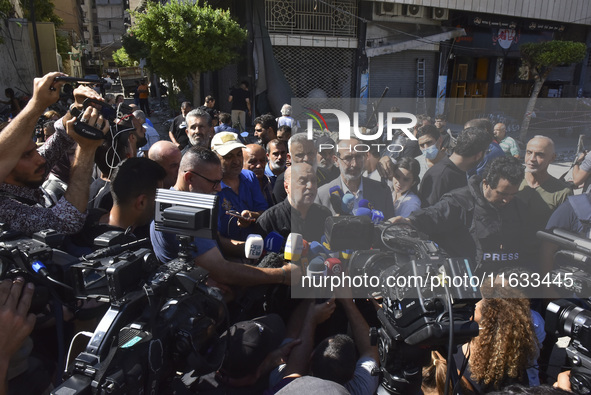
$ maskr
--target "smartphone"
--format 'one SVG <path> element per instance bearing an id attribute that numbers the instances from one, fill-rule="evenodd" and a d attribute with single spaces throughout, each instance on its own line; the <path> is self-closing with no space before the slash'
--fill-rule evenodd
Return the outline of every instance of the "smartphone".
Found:
<path id="1" fill-rule="evenodd" d="M 250 221 L 254 222 L 256 220 L 253 218 L 248 218 L 241 215 L 240 212 L 239 212 L 235 210 L 230 210 L 226 211 L 226 214 L 243 220 L 246 221 Z"/>
<path id="2" fill-rule="evenodd" d="M 94 79 L 82 78 L 66 76 L 59 76 L 54 79 L 55 83 L 56 82 L 62 81 L 70 83 L 74 82 L 83 83 L 105 84 L 105 80 L 99 79 L 100 80 Z"/>

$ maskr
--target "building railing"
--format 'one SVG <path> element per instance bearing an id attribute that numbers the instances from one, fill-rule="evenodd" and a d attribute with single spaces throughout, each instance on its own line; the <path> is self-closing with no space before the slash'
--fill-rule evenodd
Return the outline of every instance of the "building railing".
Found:
<path id="1" fill-rule="evenodd" d="M 327 0 L 323 1 L 301 0 L 265 0 L 266 26 L 270 33 L 299 34 L 325 35 L 349 37 L 356 37 L 357 29 L 357 2 L 353 0 Z"/>

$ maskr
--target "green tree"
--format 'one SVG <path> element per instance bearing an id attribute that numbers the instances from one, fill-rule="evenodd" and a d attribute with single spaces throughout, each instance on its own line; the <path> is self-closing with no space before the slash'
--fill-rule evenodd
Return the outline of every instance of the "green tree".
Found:
<path id="1" fill-rule="evenodd" d="M 61 18 L 54 13 L 55 6 L 51 0 L 32 0 L 35 8 L 35 18 L 37 22 L 53 22 L 56 28 L 60 27 L 65 22 Z M 20 0 L 20 4 L 25 18 L 30 19 L 30 0 Z"/>
<path id="2" fill-rule="evenodd" d="M 520 136 L 520 140 L 525 142 L 529 126 L 538 96 L 545 81 L 552 70 L 557 66 L 563 64 L 569 64 L 581 62 L 584 58 L 586 53 L 586 47 L 584 43 L 565 41 L 548 41 L 540 43 L 529 43 L 521 45 L 520 50 L 521 56 L 534 78 L 534 86 L 529 100 L 521 127 Z"/>
<path id="3" fill-rule="evenodd" d="M 135 12 L 136 24 L 132 29 L 132 34 L 150 47 L 150 58 L 152 70 L 165 77 L 173 77 L 179 81 L 190 74 L 193 84 L 193 103 L 200 103 L 200 76 L 201 72 L 217 70 L 234 61 L 237 56 L 236 48 L 243 43 L 247 36 L 246 31 L 239 26 L 231 17 L 229 11 L 214 9 L 206 4 L 174 1 L 163 5 L 156 3 L 149 2 L 145 13 Z"/>
<path id="4" fill-rule="evenodd" d="M 126 67 L 135 66 L 135 61 L 131 59 L 131 58 L 124 47 L 121 48 L 113 52 L 112 56 L 114 60 L 118 67 Z"/>
<path id="5" fill-rule="evenodd" d="M 141 59 L 146 59 L 146 65 L 151 69 L 150 54 L 150 47 L 144 42 L 139 40 L 135 35 L 131 34 L 124 34 L 122 37 L 122 45 L 130 61 L 135 62 L 140 62 Z"/>

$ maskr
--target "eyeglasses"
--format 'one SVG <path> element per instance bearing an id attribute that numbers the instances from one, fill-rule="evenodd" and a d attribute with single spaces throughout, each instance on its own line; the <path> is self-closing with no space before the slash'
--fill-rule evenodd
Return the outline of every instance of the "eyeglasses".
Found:
<path id="1" fill-rule="evenodd" d="M 218 185 L 222 182 L 222 179 L 216 180 L 212 180 L 195 172 L 190 170 L 187 170 L 185 171 L 198 176 L 213 184 L 212 187 L 212 189 L 216 189 Z"/>
<path id="2" fill-rule="evenodd" d="M 357 164 L 358 163 L 364 160 L 366 155 L 364 154 L 356 154 L 358 155 L 353 155 L 346 157 L 342 157 L 338 156 L 338 158 L 344 162 L 346 166 L 350 165 L 353 160 L 355 160 Z"/>

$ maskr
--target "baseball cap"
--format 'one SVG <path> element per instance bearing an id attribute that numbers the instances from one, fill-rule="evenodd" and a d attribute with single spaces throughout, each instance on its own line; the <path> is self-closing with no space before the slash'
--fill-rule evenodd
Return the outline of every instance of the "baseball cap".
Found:
<path id="1" fill-rule="evenodd" d="M 237 148 L 245 148 L 246 146 L 240 142 L 236 133 L 230 132 L 218 132 L 213 138 L 211 144 L 211 149 L 215 152 L 222 156 L 226 155 L 233 150 Z"/>
<path id="2" fill-rule="evenodd" d="M 232 378 L 241 378 L 255 372 L 268 354 L 278 348 L 283 340 L 285 335 L 285 326 L 280 316 L 276 314 L 271 314 L 265 316 L 246 321 L 242 321 L 235 324 L 222 334 L 220 339 L 227 342 L 226 356 L 222 364 L 222 368 L 225 374 Z"/>
<path id="3" fill-rule="evenodd" d="M 297 378 L 288 384 L 276 393 L 278 395 L 299 395 L 309 393 L 314 393 L 326 395 L 347 395 L 351 393 L 344 387 L 338 383 L 310 376 L 304 376 Z"/>

